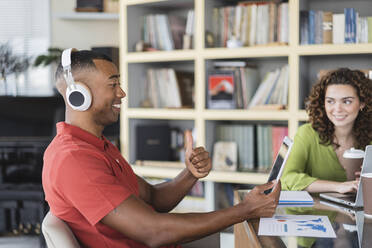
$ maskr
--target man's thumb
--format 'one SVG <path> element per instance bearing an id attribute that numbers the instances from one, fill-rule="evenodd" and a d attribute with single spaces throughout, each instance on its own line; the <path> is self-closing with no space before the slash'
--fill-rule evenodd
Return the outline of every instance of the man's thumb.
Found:
<path id="1" fill-rule="evenodd" d="M 190 130 L 186 130 L 185 133 L 185 140 L 184 145 L 186 152 L 191 152 L 193 148 L 193 141 L 192 134 Z"/>
<path id="2" fill-rule="evenodd" d="M 276 180 L 272 181 L 271 181 L 261 185 L 257 186 L 260 191 L 264 191 L 271 188 L 275 185 L 276 181 Z"/>

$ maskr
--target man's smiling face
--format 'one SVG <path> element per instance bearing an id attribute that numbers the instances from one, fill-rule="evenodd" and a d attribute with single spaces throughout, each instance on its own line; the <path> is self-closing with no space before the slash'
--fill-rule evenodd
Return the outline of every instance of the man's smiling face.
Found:
<path id="1" fill-rule="evenodd" d="M 91 74 L 90 79 L 90 87 L 92 94 L 93 100 L 91 110 L 93 114 L 93 119 L 96 124 L 106 126 L 111 124 L 117 121 L 120 113 L 121 103 L 121 99 L 125 97 L 126 93 L 121 89 L 118 70 L 114 64 L 108 61 L 104 60 L 94 60 L 97 69 Z"/>

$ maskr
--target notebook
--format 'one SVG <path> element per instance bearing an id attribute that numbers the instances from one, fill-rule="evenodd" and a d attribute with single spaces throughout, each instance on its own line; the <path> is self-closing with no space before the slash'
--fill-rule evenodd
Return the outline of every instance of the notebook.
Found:
<path id="1" fill-rule="evenodd" d="M 314 204 L 314 201 L 310 194 L 306 191 L 281 191 L 279 201 L 279 205 L 282 206 L 310 206 Z"/>
<path id="2" fill-rule="evenodd" d="M 335 193 L 321 193 L 319 196 L 324 199 L 347 205 L 353 207 L 362 207 L 363 205 L 363 191 L 361 182 L 359 179 L 359 182 L 358 189 L 356 193 L 349 193 L 345 194 Z M 372 173 L 372 145 L 367 145 L 365 151 L 365 155 L 363 161 L 361 174 L 366 173 Z"/>
<path id="3" fill-rule="evenodd" d="M 273 180 L 279 180 L 282 174 L 287 160 L 291 150 L 293 143 L 293 142 L 289 137 L 285 136 L 278 151 L 277 157 L 276 158 L 271 168 L 270 173 L 268 178 L 268 182 L 269 182 Z M 271 189 L 265 191 L 265 195 L 269 193 L 273 190 Z"/>

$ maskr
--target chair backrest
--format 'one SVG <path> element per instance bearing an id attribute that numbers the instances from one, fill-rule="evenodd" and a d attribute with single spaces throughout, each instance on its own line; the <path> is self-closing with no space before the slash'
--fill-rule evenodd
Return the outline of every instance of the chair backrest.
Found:
<path id="1" fill-rule="evenodd" d="M 80 248 L 80 246 L 74 235 L 71 230 L 66 223 L 62 220 L 55 216 L 49 211 L 43 220 L 42 225 L 42 231 L 45 238 L 46 242 L 48 248 Z"/>

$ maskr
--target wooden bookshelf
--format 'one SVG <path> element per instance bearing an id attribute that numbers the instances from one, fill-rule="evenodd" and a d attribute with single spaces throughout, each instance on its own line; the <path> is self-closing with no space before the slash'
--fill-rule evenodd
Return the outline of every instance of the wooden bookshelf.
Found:
<path id="1" fill-rule="evenodd" d="M 303 9 L 317 8 L 322 9 L 322 3 L 327 11 L 333 6 L 338 5 L 338 1 L 332 0 L 331 6 L 328 1 L 296 0 L 289 0 L 289 45 L 279 45 L 275 44 L 231 49 L 225 48 L 205 48 L 205 30 L 206 18 L 205 14 L 210 2 L 218 2 L 220 5 L 222 1 L 197 0 L 167 1 L 143 0 L 129 0 L 120 2 L 120 41 L 121 73 L 123 82 L 123 89 L 127 92 L 132 83 L 129 76 L 133 71 L 129 70 L 129 66 L 137 66 L 140 71 L 148 63 L 167 63 L 187 61 L 191 61 L 195 78 L 195 109 L 151 109 L 132 107 L 127 103 L 137 96 L 128 96 L 123 105 L 121 119 L 121 146 L 123 155 L 131 161 L 132 134 L 130 122 L 134 120 L 145 119 L 149 121 L 158 120 L 185 120 L 192 121 L 196 131 L 196 146 L 206 146 L 210 137 L 207 137 L 208 129 L 207 122 L 219 121 L 276 122 L 287 123 L 289 135 L 293 139 L 299 125 L 306 121 L 308 117 L 303 106 L 304 99 L 314 81 L 303 80 L 302 75 L 314 75 L 317 62 L 334 59 L 326 65 L 336 68 L 344 65 L 335 56 L 349 56 L 343 59 L 353 67 L 364 67 L 363 61 L 372 54 L 372 44 L 349 44 L 299 45 L 299 12 Z M 218 110 L 206 109 L 206 65 L 210 60 L 221 59 L 262 59 L 269 60 L 278 58 L 286 61 L 289 67 L 289 82 L 288 105 L 286 110 Z M 195 16 L 194 48 L 187 50 L 161 51 L 151 52 L 133 52 L 133 36 L 139 36 L 140 23 L 135 27 L 128 22 L 132 12 L 149 14 L 156 5 L 170 7 L 174 2 L 183 3 L 188 6 L 193 5 Z M 267 174 L 236 172 L 222 172 L 212 171 L 205 180 L 216 182 L 258 184 L 266 182 Z M 181 169 L 167 168 L 134 166 L 135 172 L 142 176 L 165 177 L 174 177 Z M 357 10 L 366 7 L 371 9 L 369 0 L 361 0 L 356 6 L 352 6 L 352 2 L 342 1 L 343 7 L 355 7 Z M 361 58 L 362 62 L 358 62 Z"/>
<path id="2" fill-rule="evenodd" d="M 225 183 L 252 184 L 262 184 L 266 182 L 268 177 L 267 173 L 232 172 L 222 171 L 211 171 L 209 175 L 201 180 L 206 181 L 218 182 Z M 140 166 L 137 165 L 133 166 L 134 172 L 138 174 L 146 177 L 167 178 L 172 178 L 176 176 L 181 172 L 182 168 L 166 168 L 150 166 Z"/>
<path id="3" fill-rule="evenodd" d="M 117 21 L 119 18 L 119 14 L 114 13 L 94 12 L 73 12 L 69 13 L 57 13 L 55 17 L 60 19 L 69 20 L 97 20 L 104 21 L 102 20 L 113 21 Z"/>

